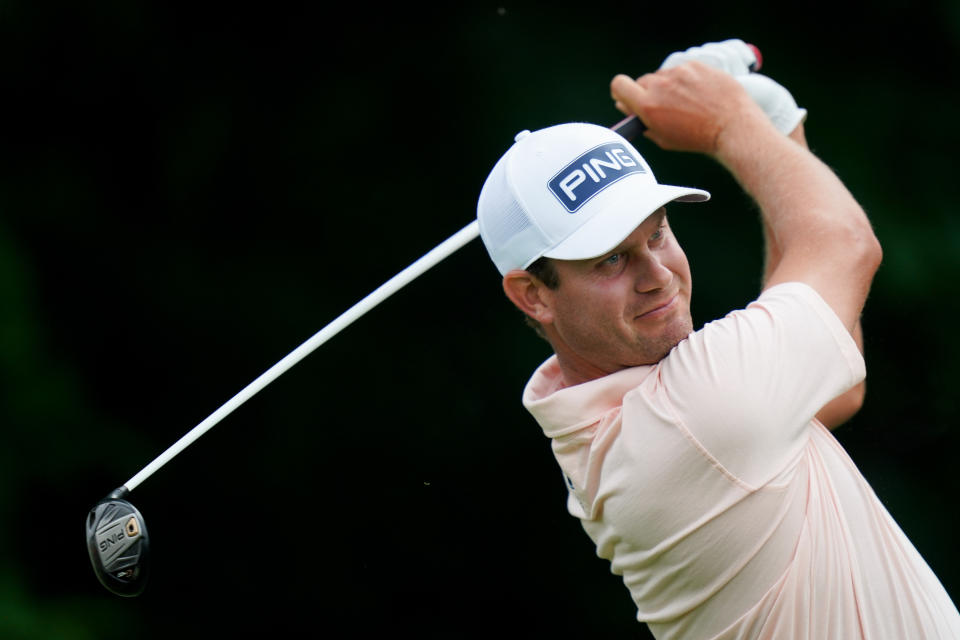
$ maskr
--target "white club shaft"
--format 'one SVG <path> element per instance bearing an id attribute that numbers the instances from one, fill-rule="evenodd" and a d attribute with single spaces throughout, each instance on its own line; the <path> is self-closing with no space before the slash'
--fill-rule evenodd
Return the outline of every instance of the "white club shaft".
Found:
<path id="1" fill-rule="evenodd" d="M 476 220 L 468 225 L 433 249 L 376 289 L 275 364 L 186 434 L 123 485 L 131 491 L 224 418 L 321 345 L 390 296 L 478 236 L 480 231 Z"/>

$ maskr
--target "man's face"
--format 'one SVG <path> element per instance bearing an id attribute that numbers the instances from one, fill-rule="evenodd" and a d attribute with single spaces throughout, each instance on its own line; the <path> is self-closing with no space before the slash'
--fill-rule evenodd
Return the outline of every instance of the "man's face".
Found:
<path id="1" fill-rule="evenodd" d="M 598 258 L 578 261 L 553 260 L 560 282 L 556 289 L 543 291 L 542 295 L 550 311 L 548 320 L 542 324 L 557 354 L 569 385 L 585 381 L 628 367 L 657 362 L 693 330 L 690 312 L 691 276 L 686 257 L 669 228 L 665 210 L 661 208 L 638 227 L 615 249 Z"/>

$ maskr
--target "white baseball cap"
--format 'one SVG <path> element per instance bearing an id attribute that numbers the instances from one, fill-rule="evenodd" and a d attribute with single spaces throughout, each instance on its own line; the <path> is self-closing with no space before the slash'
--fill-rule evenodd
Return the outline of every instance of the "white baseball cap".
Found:
<path id="1" fill-rule="evenodd" d="M 515 268 L 524 269 L 541 257 L 571 260 L 594 258 L 612 250 L 651 214 L 670 201 L 697 202 L 708 200 L 710 193 L 699 189 L 658 184 L 645 160 L 625 138 L 607 128 L 587 123 L 569 123 L 517 134 L 515 142 L 494 166 L 481 191 L 477 214 L 481 237 L 490 256 L 502 275 Z"/>

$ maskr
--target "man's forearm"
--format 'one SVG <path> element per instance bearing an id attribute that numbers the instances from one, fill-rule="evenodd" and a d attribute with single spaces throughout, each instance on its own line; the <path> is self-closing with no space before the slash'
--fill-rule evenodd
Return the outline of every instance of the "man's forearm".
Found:
<path id="1" fill-rule="evenodd" d="M 849 229 L 855 232 L 871 233 L 865 214 L 834 173 L 808 150 L 805 144 L 779 134 L 770 124 L 755 117 L 739 119 L 721 134 L 714 157 L 727 167 L 740 184 L 757 201 L 780 259 L 786 252 L 833 245 L 837 242 L 835 237 L 837 229 Z"/>
<path id="2" fill-rule="evenodd" d="M 865 396 L 865 382 L 861 382 L 823 407 L 817 414 L 817 419 L 831 430 L 846 422 L 856 414 L 862 406 Z M 764 289 L 770 277 L 778 265 L 781 257 L 781 251 L 774 236 L 765 218 L 762 220 L 765 245 L 765 254 L 763 280 Z M 788 136 L 804 148 L 808 148 L 803 125 L 801 124 Z M 862 326 L 859 319 L 851 333 L 862 355 L 863 353 L 863 341 Z"/>
<path id="3" fill-rule="evenodd" d="M 800 129 L 792 139 L 779 134 L 772 126 L 753 117 L 746 117 L 733 122 L 719 138 L 714 157 L 727 167 L 760 207 L 767 241 L 764 287 L 784 281 L 798 280 L 812 285 L 836 312 L 849 331 L 853 331 L 861 312 L 874 273 L 879 263 L 881 252 L 866 215 L 836 175 L 806 148 Z"/>
<path id="4" fill-rule="evenodd" d="M 776 239 L 769 226 L 766 219 L 762 217 L 761 220 L 763 230 L 765 251 L 764 254 L 764 269 L 762 279 L 762 288 L 766 289 L 769 278 L 778 265 L 781 257 L 781 251 L 777 243 Z M 787 136 L 808 150 L 809 147 L 805 137 L 805 132 L 803 123 L 801 123 Z"/>

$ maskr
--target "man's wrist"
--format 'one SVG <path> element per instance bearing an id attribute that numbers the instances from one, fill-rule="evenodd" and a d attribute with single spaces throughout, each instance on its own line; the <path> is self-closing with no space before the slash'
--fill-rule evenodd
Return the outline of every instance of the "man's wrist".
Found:
<path id="1" fill-rule="evenodd" d="M 780 133 L 762 110 L 752 101 L 748 104 L 741 104 L 738 110 L 717 133 L 712 156 L 731 171 L 745 159 L 756 157 L 766 144 L 782 143 L 786 138 Z"/>

